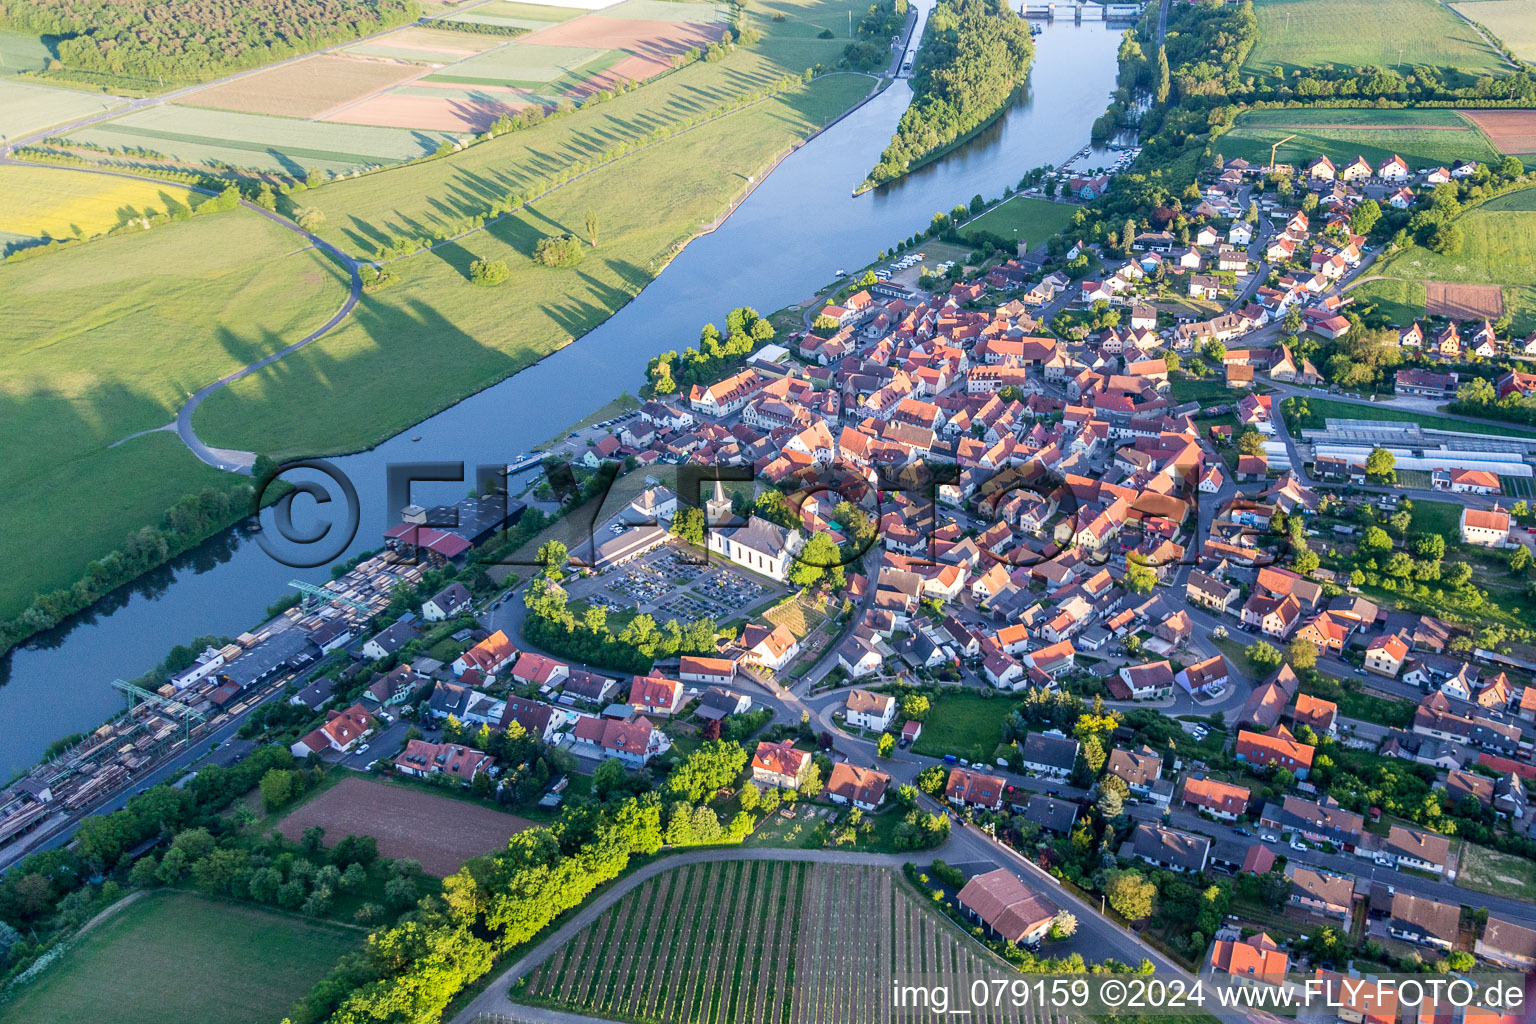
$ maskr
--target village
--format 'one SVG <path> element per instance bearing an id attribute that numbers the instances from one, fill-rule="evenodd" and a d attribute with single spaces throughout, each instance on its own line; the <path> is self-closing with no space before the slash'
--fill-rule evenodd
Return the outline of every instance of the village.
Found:
<path id="1" fill-rule="evenodd" d="M 1525 788 L 1535 776 L 1536 664 L 1482 646 L 1488 630 L 1382 600 L 1381 579 L 1441 579 L 1441 557 L 1464 551 L 1489 573 L 1533 541 L 1507 496 L 1529 494 L 1531 441 L 1372 416 L 1370 406 L 1451 398 L 1457 383 L 1433 364 L 1461 361 L 1460 329 L 1481 358 L 1536 350 L 1483 325 L 1415 323 L 1402 329 L 1394 398 L 1346 398 L 1306 353 L 1351 331 L 1349 285 L 1373 259 L 1350 216 L 1364 202 L 1413 203 L 1413 189 L 1466 171 L 1315 163 L 1298 178 L 1310 202 L 1266 190 L 1275 173 L 1235 159 L 1210 175 L 1187 230 L 1130 232 L 1112 245 L 1070 241 L 1057 261 L 1037 249 L 974 269 L 928 293 L 873 274 L 799 314 L 805 329 L 755 348 L 720 378 L 657 394 L 587 436 L 574 464 L 583 480 L 606 469 L 632 484 L 596 500 L 585 544 L 542 544 L 533 578 L 480 576 L 471 551 L 516 520 L 523 502 L 465 500 L 458 529 L 428 528 L 428 510 L 408 507 L 375 554 L 261 628 L 201 654 L 123 716 L 6 790 L 0 834 L 17 852 L 200 738 L 282 739 L 296 759 L 470 790 L 484 800 L 554 810 L 612 761 L 635 773 L 666 769 L 714 739 L 744 744 L 755 789 L 787 797 L 763 829 L 910 850 L 952 841 L 1022 853 L 1038 874 L 1092 887 L 1093 819 L 1101 823 L 1110 871 L 1101 894 L 1122 920 L 1140 924 L 1138 890 L 1175 894 L 1205 876 L 1237 879 L 1223 914 L 1162 912 L 1143 934 L 1186 966 L 1263 984 L 1342 962 L 1341 949 L 1393 967 L 1458 954 L 1524 970 L 1536 963 L 1536 931 L 1501 879 L 1536 839 Z M 958 880 L 951 905 L 998 941 L 1032 949 L 1071 940 L 1049 890 L 1002 868 Z M 706 646 L 647 656 L 648 670 L 623 673 L 529 640 L 527 626 L 541 617 L 624 646 L 637 620 L 708 623 Z M 1394 516 L 1444 493 L 1463 503 L 1430 550 Z M 1378 788 L 1344 787 L 1342 773 L 1385 780 L 1397 764 L 1415 780 L 1423 800 L 1380 807 Z M 1362 410 L 1310 428 L 1295 404 L 1331 395 Z M 1497 389 L 1536 390 L 1536 377 L 1509 369 Z M 911 813 L 920 793 L 948 811 L 945 820 Z"/>

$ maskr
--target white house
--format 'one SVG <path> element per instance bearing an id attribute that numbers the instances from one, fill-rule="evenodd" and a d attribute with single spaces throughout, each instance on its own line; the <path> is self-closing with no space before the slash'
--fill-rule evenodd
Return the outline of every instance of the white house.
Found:
<path id="1" fill-rule="evenodd" d="M 857 689 L 849 691 L 846 700 L 845 717 L 848 725 L 877 732 L 884 732 L 893 721 L 896 713 L 896 702 L 893 696 Z"/>

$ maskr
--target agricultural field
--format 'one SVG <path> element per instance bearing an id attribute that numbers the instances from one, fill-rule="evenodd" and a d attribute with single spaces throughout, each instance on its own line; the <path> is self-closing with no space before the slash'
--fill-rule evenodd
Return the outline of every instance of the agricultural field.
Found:
<path id="1" fill-rule="evenodd" d="M 1523 60 L 1536 61 L 1536 0 L 1466 0 L 1450 5 L 1458 12 L 1484 26 L 1512 52 Z"/>
<path id="2" fill-rule="evenodd" d="M 481 803 L 463 801 L 412 785 L 387 783 L 355 776 L 347 778 L 304 802 L 282 818 L 277 828 L 288 838 L 297 840 L 309 826 L 324 827 L 329 845 L 351 834 L 375 836 L 381 856 L 392 859 L 410 858 L 419 862 L 427 873 L 443 878 L 457 870 L 468 859 L 504 849 L 510 836 L 533 826 L 531 822 Z"/>
<path id="3" fill-rule="evenodd" d="M 16 74 L 25 71 L 41 70 L 48 58 L 55 54 L 40 36 L 8 30 L 0 30 L 0 76 Z"/>
<path id="4" fill-rule="evenodd" d="M 1021 196 L 1015 196 L 965 225 L 965 232 L 983 232 L 1015 240 L 1032 247 L 1039 244 L 1068 225 L 1076 209 L 1073 205 Z"/>
<path id="5" fill-rule="evenodd" d="M 127 102 L 119 97 L 68 89 L 46 87 L 0 76 L 0 135 L 9 140 L 54 126 L 117 108 Z"/>
<path id="6" fill-rule="evenodd" d="M 198 205 L 204 197 L 170 184 L 77 172 L 66 168 L 0 165 L 0 191 L 7 199 L 0 207 L 0 251 L 9 242 L 28 243 L 43 239 L 91 238 L 136 218 Z"/>
<path id="7" fill-rule="evenodd" d="M 1363 419 L 1417 423 L 1427 429 L 1464 433 L 1512 434 L 1524 437 L 1536 437 L 1536 430 L 1491 420 L 1487 425 L 1383 405 L 1373 406 L 1316 397 L 1310 395 L 1305 398 L 1309 415 L 1296 424 L 1297 428 L 1320 429 L 1325 428 L 1327 419 Z M 1456 508 L 1459 516 L 1459 506 L 1446 505 L 1447 508 Z"/>
<path id="8" fill-rule="evenodd" d="M 653 131 L 687 120 L 787 74 L 797 74 L 818 63 L 837 62 L 847 40 L 816 38 L 823 29 L 839 26 L 858 5 L 847 0 L 770 0 L 753 24 L 765 34 L 757 46 L 739 49 L 716 63 L 699 62 L 610 101 L 477 145 L 447 159 L 393 169 L 389 173 L 330 183 L 317 201 L 329 218 L 319 231 L 332 243 L 363 256 L 400 234 L 457 230 L 463 219 L 483 209 L 485 197 L 521 193 L 604 148 L 648 139 Z M 818 125 L 866 94 L 872 81 L 862 76 L 837 75 L 810 87 L 813 92 L 842 98 L 842 107 L 818 102 Z M 423 88 L 415 83 L 394 91 L 393 96 Z M 775 12 L 786 15 L 783 23 L 768 20 Z M 362 104 L 346 112 L 358 119 Z"/>
<path id="9" fill-rule="evenodd" d="M 1345 68 L 1373 66 L 1408 69 L 1417 64 L 1435 66 L 1452 80 L 1509 72 L 1508 62 L 1466 22 L 1436 0 L 1261 0 L 1254 4 L 1259 23 L 1259 39 L 1242 68 L 1243 74 L 1288 75 L 1297 69 L 1331 66 Z"/>
<path id="10" fill-rule="evenodd" d="M 1219 139 L 1216 146 L 1226 159 L 1241 158 L 1267 166 L 1272 144 L 1296 136 L 1280 145 L 1275 158 L 1301 168 L 1322 155 L 1340 165 L 1362 155 L 1375 166 L 1395 154 L 1402 156 L 1414 170 L 1453 163 L 1460 158 L 1496 164 L 1500 158 L 1482 131 L 1455 111 L 1440 109 L 1407 110 L 1401 109 L 1271 109 L 1246 111 L 1240 114 L 1233 129 Z"/>
<path id="11" fill-rule="evenodd" d="M 973 979 L 1003 966 L 922 901 L 895 870 L 867 865 L 762 861 L 725 861 L 683 866 L 643 882 L 521 980 L 511 994 L 516 1001 L 615 1020 L 683 1024 L 708 1021 L 741 1024 L 802 1024 L 855 1020 L 877 1024 L 898 1019 L 900 1011 L 889 1004 L 890 977 L 917 978 L 963 992 Z M 972 1019 L 1016 1021 L 1035 1017 L 977 1010 Z"/>
<path id="12" fill-rule="evenodd" d="M 1461 113 L 1483 131 L 1500 153 L 1527 157 L 1526 162 L 1528 169 L 1536 160 L 1529 159 L 1536 154 L 1536 111 L 1526 110 L 1468 110 Z"/>
<path id="13" fill-rule="evenodd" d="M 456 142 L 460 136 L 445 133 L 362 126 L 350 126 L 263 115 L 166 104 L 141 110 L 73 132 L 67 139 L 109 148 L 160 154 L 174 162 L 192 165 L 223 165 L 302 177 L 308 171 L 343 173 L 362 168 L 377 167 L 430 154 L 445 142 Z"/>
<path id="14" fill-rule="evenodd" d="M 214 1020 L 235 1024 L 264 1024 L 281 1018 L 340 957 L 361 947 L 365 931 L 247 905 L 219 902 L 188 893 L 160 891 L 139 896 L 87 931 L 77 944 L 0 1008 L 2 1022 L 48 1021 L 52 1024 L 94 1024 L 108 1018 L 116 1024 L 202 1024 Z M 151 965 L 168 966 L 182 983 L 167 982 Z"/>
<path id="15" fill-rule="evenodd" d="M 335 54 L 320 54 L 295 63 L 281 65 L 251 76 L 196 92 L 183 101 L 185 105 L 248 113 L 301 118 L 314 118 L 423 73 L 423 67 L 396 61 L 361 59 Z"/>
<path id="16" fill-rule="evenodd" d="M 353 315 L 335 332 L 209 398 L 196 412 L 198 435 L 209 444 L 278 453 L 335 451 L 362 447 L 399 432 L 428 413 L 514 373 L 598 325 L 649 282 L 677 246 L 713 218 L 773 157 L 855 102 L 870 86 L 864 76 L 837 75 L 815 81 L 619 159 L 450 244 L 390 265 L 402 282 L 386 291 L 364 296 Z M 502 195 L 501 186 L 445 159 L 319 190 L 314 201 L 328 214 L 322 229 L 352 251 L 370 252 L 374 226 L 353 215 L 344 202 L 366 180 L 371 196 L 415 209 L 448 201 L 442 176 L 463 180 L 464 196 Z M 553 231 L 582 233 L 589 209 L 601 224 L 602 241 L 574 271 L 542 267 L 530 259 L 535 243 Z M 498 178 L 517 181 L 517 155 L 544 138 L 535 130 L 507 135 L 510 146 L 475 146 L 503 156 Z M 468 264 L 480 258 L 505 260 L 512 276 L 502 287 L 487 290 L 469 282 Z M 410 393 L 399 390 L 398 367 L 415 365 Z M 323 406 L 332 412 L 323 421 L 300 411 Z M 576 118 L 554 123 L 564 133 Z M 636 193 L 649 197 L 646 204 L 631 201 Z M 430 167 L 439 183 L 420 173 Z M 392 217 L 378 226 L 396 228 Z"/>
<path id="17" fill-rule="evenodd" d="M 1428 294 L 1429 286 L 1444 283 L 1501 286 L 1503 310 L 1512 316 L 1512 333 L 1523 336 L 1536 328 L 1536 189 L 1527 189 L 1491 200 L 1458 218 L 1465 240 L 1460 252 L 1446 256 L 1412 245 L 1371 270 L 1373 274 L 1390 280 L 1368 281 L 1355 290 L 1364 301 L 1379 303 L 1394 321 L 1405 323 L 1425 313 L 1425 303 L 1441 294 L 1444 289 L 1435 286 L 1435 297 Z"/>
<path id="18" fill-rule="evenodd" d="M 8 345 L 0 352 L 0 443 L 7 453 L 0 476 L 0 519 L 10 523 L 43 523 L 69 509 L 71 529 L 15 531 L 0 536 L 0 557 L 29 571 L 7 574 L 0 586 L 0 617 L 17 615 L 37 590 L 50 591 L 78 579 L 87 562 L 121 546 L 129 531 L 158 521 L 180 496 L 207 486 L 234 488 L 244 482 L 198 463 L 173 433 L 154 433 L 111 447 L 129 434 L 164 426 L 191 392 L 311 331 L 339 308 L 347 293 L 347 276 L 327 258 L 295 245 L 294 235 L 250 211 L 235 210 L 62 249 L 38 258 L 0 265 L 0 308 L 6 309 Z"/>
<path id="19" fill-rule="evenodd" d="M 490 35 L 474 35 L 463 32 L 414 26 L 409 26 L 347 48 L 345 53 L 358 56 L 386 58 L 423 64 L 440 65 L 450 64 L 501 45 L 506 41 Z"/>
<path id="20" fill-rule="evenodd" d="M 490 25 L 500 27 L 533 30 L 545 27 L 550 24 L 571 19 L 582 14 L 581 10 L 570 7 L 518 2 L 514 0 L 492 0 L 492 2 L 442 19 L 451 22 Z"/>

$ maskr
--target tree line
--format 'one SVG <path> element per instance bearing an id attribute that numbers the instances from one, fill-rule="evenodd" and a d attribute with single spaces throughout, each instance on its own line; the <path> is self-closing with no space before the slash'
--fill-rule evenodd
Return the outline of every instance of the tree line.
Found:
<path id="1" fill-rule="evenodd" d="M 931 13 L 911 80 L 914 98 L 898 125 L 896 133 L 864 184 L 875 187 L 900 177 L 918 163 L 999 115 L 1025 78 L 1033 55 L 1033 40 L 1027 21 L 1000 0 L 943 0 Z"/>
<path id="2" fill-rule="evenodd" d="M 0 27 L 55 37 L 56 58 L 50 59 L 47 71 L 72 70 L 147 81 L 203 81 L 234 70 L 253 67 L 416 20 L 421 14 L 416 0 L 93 0 L 10 0 L 0 8 Z"/>

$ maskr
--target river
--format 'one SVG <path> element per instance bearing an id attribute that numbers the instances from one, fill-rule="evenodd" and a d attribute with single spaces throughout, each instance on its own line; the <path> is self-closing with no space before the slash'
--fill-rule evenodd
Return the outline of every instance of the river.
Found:
<path id="1" fill-rule="evenodd" d="M 1120 28 L 1065 20 L 1044 25 L 1027 92 L 993 125 L 946 157 L 887 187 L 851 200 L 850 194 L 878 158 L 911 96 L 902 80 L 784 160 L 716 231 L 694 240 L 638 297 L 599 328 L 534 366 L 406 431 L 372 451 L 334 461 L 357 484 L 363 517 L 352 551 L 378 547 L 386 521 L 383 465 L 395 461 L 452 460 L 470 465 L 503 463 L 643 382 L 644 363 L 657 352 L 695 342 L 699 326 L 742 304 L 768 312 L 807 298 L 841 267 L 856 268 L 972 195 L 997 196 L 1032 167 L 1059 164 L 1083 147 L 1113 88 Z M 239 529 L 219 537 L 11 655 L 0 666 L 0 780 L 26 768 L 58 737 L 93 728 L 123 705 L 110 680 L 131 678 L 153 668 L 172 646 L 205 634 L 235 635 L 261 622 L 265 608 L 285 594 L 290 579 L 326 580 L 326 569 L 297 571 L 276 563 Z M 412 497 L 428 503 L 457 500 L 467 484 L 417 487 Z"/>

